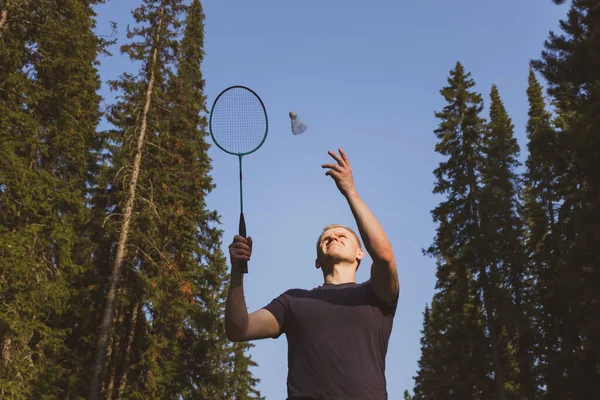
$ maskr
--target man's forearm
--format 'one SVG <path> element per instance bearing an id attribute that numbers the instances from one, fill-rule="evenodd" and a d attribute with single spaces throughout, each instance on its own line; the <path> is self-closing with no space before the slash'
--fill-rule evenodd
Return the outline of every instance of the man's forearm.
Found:
<path id="1" fill-rule="evenodd" d="M 238 266 L 233 266 L 231 272 L 231 280 L 226 304 L 225 315 L 225 327 L 227 338 L 232 341 L 240 340 L 247 329 L 249 319 L 243 289 L 243 275 Z"/>
<path id="2" fill-rule="evenodd" d="M 364 243 L 365 248 L 375 263 L 382 262 L 391 262 L 394 257 L 392 247 L 390 242 L 382 227 L 374 215 L 356 191 L 347 194 L 346 197 L 356 222 L 362 239 Z"/>
<path id="3" fill-rule="evenodd" d="M 395 299 L 399 292 L 399 285 L 395 259 L 391 244 L 381 225 L 364 202 L 354 190 L 346 196 L 355 219 L 366 249 L 373 260 L 373 264 L 371 268 L 371 281 L 375 292 L 378 297 L 387 303 L 391 303 Z"/>

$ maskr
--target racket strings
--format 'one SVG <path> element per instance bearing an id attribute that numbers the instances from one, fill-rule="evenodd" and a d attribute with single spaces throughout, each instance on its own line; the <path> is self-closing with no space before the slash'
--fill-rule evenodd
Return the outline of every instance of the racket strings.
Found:
<path id="1" fill-rule="evenodd" d="M 266 134 L 267 128 L 267 122 L 265 112 L 262 104 L 258 98 L 250 91 L 243 88 L 231 88 L 222 94 L 216 102 L 212 111 L 211 121 L 212 127 L 212 133 L 216 142 L 224 149 L 229 152 L 237 154 L 247 154 L 257 149 L 261 144 Z"/>

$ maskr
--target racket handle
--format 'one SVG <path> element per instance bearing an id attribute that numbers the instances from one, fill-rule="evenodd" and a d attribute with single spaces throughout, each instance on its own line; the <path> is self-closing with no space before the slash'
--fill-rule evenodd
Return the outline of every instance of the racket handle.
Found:
<path id="1" fill-rule="evenodd" d="M 246 226 L 243 212 L 240 213 L 239 230 L 239 235 L 245 238 L 247 237 L 246 234 Z M 242 261 L 240 264 L 241 272 L 244 273 L 248 273 L 248 268 L 247 261 Z"/>

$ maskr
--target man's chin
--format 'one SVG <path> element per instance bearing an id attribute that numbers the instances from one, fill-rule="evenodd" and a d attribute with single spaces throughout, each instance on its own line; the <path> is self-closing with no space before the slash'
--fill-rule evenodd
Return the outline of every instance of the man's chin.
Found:
<path id="1" fill-rule="evenodd" d="M 327 261 L 333 264 L 338 263 L 336 262 L 351 261 L 344 254 L 335 252 L 331 252 L 333 253 L 328 253 L 326 257 Z"/>
<path id="2" fill-rule="evenodd" d="M 343 255 L 339 249 L 335 248 L 331 249 L 329 249 L 329 250 L 326 256 L 327 256 L 328 259 L 333 260 L 337 260 L 344 256 Z"/>

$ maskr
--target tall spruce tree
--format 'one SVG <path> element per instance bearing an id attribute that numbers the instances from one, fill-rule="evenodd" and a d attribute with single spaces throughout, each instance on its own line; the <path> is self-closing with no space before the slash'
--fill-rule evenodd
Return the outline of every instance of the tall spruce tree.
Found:
<path id="1" fill-rule="evenodd" d="M 206 208 L 206 197 L 214 186 L 211 179 L 206 128 L 204 82 L 201 70 L 204 37 L 202 8 L 199 1 L 193 1 L 188 8 L 179 0 L 147 1 L 133 12 L 138 24 L 127 35 L 135 40 L 121 49 L 133 59 L 144 63 L 138 75 L 126 74 L 111 85 L 122 93 L 117 104 L 110 108 L 109 122 L 116 128 L 109 133 L 112 149 L 111 165 L 107 167 L 95 204 L 109 215 L 104 223 L 106 234 L 98 254 L 109 254 L 108 262 L 97 270 L 119 274 L 121 283 L 114 290 L 114 313 L 106 324 L 105 357 L 100 378 L 102 395 L 111 399 L 130 398 L 221 398 L 234 389 L 241 399 L 254 394 L 255 380 L 232 381 L 233 366 L 229 362 L 235 355 L 251 364 L 249 357 L 233 348 L 224 336 L 223 315 L 226 271 L 225 258 L 221 251 L 221 235 L 218 214 Z M 119 215 L 127 208 L 126 199 L 133 199 L 127 192 L 136 160 L 140 160 L 126 248 L 119 263 L 117 242 L 122 231 Z M 241 377 L 252 375 L 246 366 L 236 372 Z M 144 146 L 140 149 L 139 135 L 145 122 Z M 113 269 L 120 264 L 119 272 Z"/>
<path id="2" fill-rule="evenodd" d="M 480 254 L 482 245 L 477 207 L 480 195 L 480 180 L 479 173 L 483 161 L 481 151 L 485 122 L 480 116 L 483 106 L 482 97 L 471 90 L 475 84 L 462 65 L 457 63 L 441 93 L 447 103 L 443 110 L 435 114 L 441 121 L 435 132 L 439 140 L 435 150 L 446 157 L 435 171 L 436 181 L 434 193 L 443 194 L 447 197 L 432 211 L 433 219 L 438 225 L 435 241 L 426 252 L 437 259 L 436 289 L 422 343 L 428 351 L 422 355 L 421 364 L 416 379 L 415 395 L 416 399 L 435 398 L 459 399 L 463 398 L 484 399 L 498 393 L 503 386 L 501 371 L 498 367 L 500 360 L 492 355 L 493 346 L 498 346 L 494 309 L 490 300 L 492 296 L 488 274 Z"/>
<path id="3" fill-rule="evenodd" d="M 557 136 L 552 124 L 551 115 L 546 109 L 542 86 L 536 78 L 534 70 L 530 68 L 527 91 L 529 106 L 527 129 L 528 145 L 528 154 L 524 176 L 523 205 L 522 216 L 526 227 L 525 232 L 526 253 L 534 282 L 533 286 L 532 303 L 535 308 L 532 318 L 533 328 L 531 340 L 534 347 L 534 355 L 535 365 L 532 371 L 538 387 L 545 386 L 547 392 L 554 392 L 555 384 L 559 382 L 560 368 L 555 358 L 559 339 L 554 328 L 558 316 L 554 305 L 559 299 L 557 290 L 560 284 L 556 274 L 560 242 L 557 241 L 556 220 L 556 212 L 559 200 L 556 189 L 557 171 L 559 156 L 557 145 Z"/>
<path id="4" fill-rule="evenodd" d="M 423 326 L 421 331 L 422 335 L 420 340 L 421 346 L 421 355 L 418 364 L 419 367 L 418 374 L 415 378 L 414 400 L 422 400 L 431 399 L 448 392 L 445 382 L 448 377 L 443 376 L 445 367 L 442 360 L 437 356 L 442 353 L 442 349 L 440 345 L 443 338 L 440 331 L 436 331 L 432 325 L 431 314 L 431 310 L 427 304 L 423 316 Z"/>
<path id="5" fill-rule="evenodd" d="M 559 154 L 554 165 L 556 175 L 557 219 L 553 227 L 555 261 L 552 266 L 550 291 L 552 295 L 543 315 L 549 317 L 552 324 L 555 346 L 545 349 L 548 359 L 547 374 L 544 378 L 548 398 L 600 398 L 600 323 L 597 317 L 600 313 L 600 293 L 597 289 L 600 279 L 600 171 L 598 164 L 600 148 L 600 63 L 600 9 L 596 0 L 573 0 L 566 19 L 561 21 L 562 34 L 550 33 L 540 60 L 536 60 L 533 64 L 547 80 L 557 115 L 558 134 L 556 146 Z M 559 4 L 565 1 L 554 0 Z"/>
<path id="6" fill-rule="evenodd" d="M 106 44 L 93 33 L 95 15 L 91 7 L 99 1 L 29 2 L 8 1 L 0 5 L 0 130 L 2 134 L 0 149 L 0 271 L 0 338 L 3 368 L 0 373 L 0 398 L 69 398 L 73 365 L 79 362 L 73 359 L 68 338 L 73 326 L 70 315 L 77 312 L 78 305 L 74 300 L 79 289 L 76 285 L 83 271 L 89 267 L 89 247 L 82 232 L 89 215 L 86 200 L 91 182 L 96 172 L 96 156 L 102 149 L 95 129 L 100 116 L 98 90 L 99 82 L 95 65 L 96 56 Z"/>
<path id="7" fill-rule="evenodd" d="M 111 160 L 112 167 L 119 172 L 118 180 L 110 183 L 111 198 L 107 211 L 121 218 L 113 218 L 106 228 L 118 239 L 113 257 L 106 259 L 111 265 L 102 269 L 110 271 L 103 314 L 99 330 L 88 393 L 88 399 L 97 399 L 100 394 L 102 383 L 107 378 L 110 385 L 111 377 L 105 377 L 107 355 L 113 355 L 109 343 L 117 344 L 126 335 L 112 336 L 115 318 L 120 318 L 113 312 L 119 307 L 118 298 L 130 298 L 125 302 L 143 301 L 142 294 L 144 285 L 138 282 L 144 278 L 140 276 L 140 266 L 144 257 L 155 256 L 157 251 L 164 257 L 159 248 L 147 249 L 158 245 L 150 239 L 144 242 L 144 236 L 156 234 L 153 214 L 157 212 L 152 195 L 153 186 L 152 176 L 157 174 L 146 166 L 153 163 L 148 148 L 152 139 L 158 137 L 164 103 L 162 97 L 176 48 L 176 37 L 181 24 L 179 19 L 183 6 L 180 0 L 147 1 L 132 12 L 137 25 L 127 32 L 129 38 L 140 37 L 139 43 L 135 41 L 121 47 L 121 51 L 128 54 L 131 59 L 142 62 L 143 66 L 138 75 L 126 73 L 120 81 L 111 83 L 111 87 L 121 89 L 123 93 L 119 102 L 111 108 L 109 121 L 117 128 L 111 139 L 117 144 Z M 148 379 L 147 386 L 152 396 L 155 396 L 154 379 Z M 119 292 L 121 276 L 128 279 Z M 152 358 L 150 365 L 155 361 L 157 354 L 145 354 Z"/>
<path id="8" fill-rule="evenodd" d="M 187 10 L 186 24 L 177 59 L 176 75 L 171 76 L 168 91 L 171 98 L 169 107 L 174 112 L 170 115 L 167 139 L 161 146 L 177 157 L 170 160 L 172 174 L 168 183 L 170 192 L 179 193 L 181 209 L 175 213 L 179 238 L 173 237 L 174 242 L 185 244 L 177 250 L 189 261 L 179 266 L 180 270 L 186 271 L 193 303 L 188 304 L 180 317 L 180 324 L 183 328 L 178 343 L 182 356 L 178 366 L 184 397 L 193 398 L 199 394 L 204 398 L 219 397 L 228 391 L 226 361 L 231 351 L 230 346 L 225 337 L 222 316 L 224 309 L 226 269 L 225 258 L 221 251 L 221 232 L 214 227 L 219 221 L 217 214 L 206 208 L 206 197 L 214 186 L 209 175 L 211 167 L 207 152 L 209 146 L 206 140 L 207 118 L 199 116 L 206 113 L 203 76 L 201 66 L 204 56 L 204 15 L 200 1 L 194 0 Z"/>
<path id="9" fill-rule="evenodd" d="M 481 231 L 486 247 L 486 261 L 495 286 L 494 291 L 494 299 L 497 308 L 498 346 L 502 357 L 501 362 L 505 375 L 505 388 L 509 397 L 532 399 L 536 397 L 536 385 L 532 373 L 533 365 L 532 332 L 531 319 L 533 315 L 532 300 L 532 280 L 524 249 L 524 233 L 519 211 L 520 179 L 515 169 L 520 165 L 518 161 L 519 147 L 514 136 L 514 127 L 501 99 L 497 87 L 493 84 L 490 95 L 490 115 L 482 146 L 484 159 L 481 175 L 483 181 L 480 208 Z"/>

